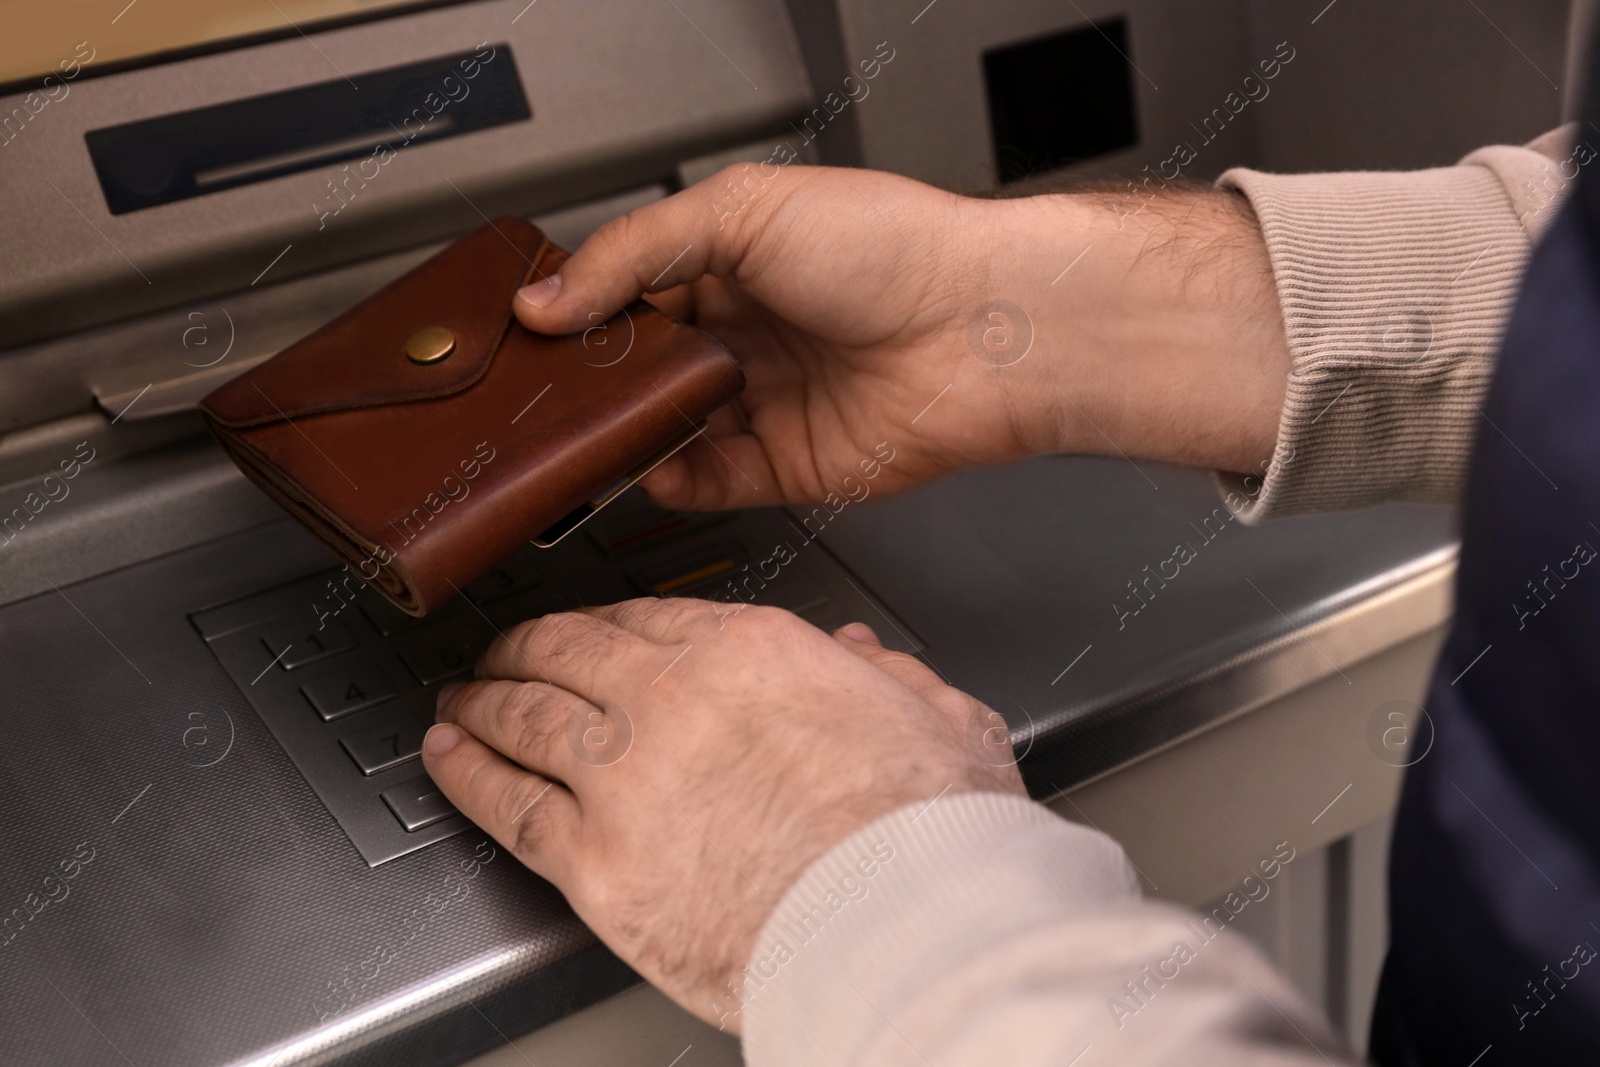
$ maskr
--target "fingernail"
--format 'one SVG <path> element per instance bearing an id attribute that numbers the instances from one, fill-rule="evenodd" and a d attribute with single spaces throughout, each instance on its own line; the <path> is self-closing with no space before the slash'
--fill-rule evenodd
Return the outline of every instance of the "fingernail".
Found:
<path id="1" fill-rule="evenodd" d="M 450 682 L 440 689 L 436 698 L 436 711 L 441 711 L 447 707 L 456 692 L 463 688 L 466 683 L 460 682 Z"/>
<path id="2" fill-rule="evenodd" d="M 434 756 L 442 756 L 457 746 L 461 738 L 460 728 L 450 724 L 437 724 L 429 729 L 424 739 L 423 746 L 425 753 Z"/>
<path id="3" fill-rule="evenodd" d="M 841 633 L 853 640 L 881 647 L 881 642 L 873 630 L 865 624 L 860 622 L 852 622 L 842 628 Z"/>
<path id="4" fill-rule="evenodd" d="M 536 308 L 544 308 L 554 300 L 560 291 L 562 278 L 559 273 L 544 278 L 519 290 L 516 297 Z"/>

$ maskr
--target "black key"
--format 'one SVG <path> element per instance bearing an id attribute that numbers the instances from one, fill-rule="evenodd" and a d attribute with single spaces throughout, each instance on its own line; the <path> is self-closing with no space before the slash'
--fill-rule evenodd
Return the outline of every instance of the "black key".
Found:
<path id="1" fill-rule="evenodd" d="M 520 623 L 549 614 L 571 610 L 572 604 L 570 598 L 553 594 L 518 597 L 514 600 L 503 602 L 490 609 L 488 614 L 492 624 L 502 633 L 508 633 Z"/>
<path id="2" fill-rule="evenodd" d="M 588 536 L 603 551 L 613 558 L 629 551 L 642 549 L 690 531 L 694 528 L 690 517 L 651 508 L 616 516 L 602 525 L 599 516 L 589 524 Z"/>
<path id="3" fill-rule="evenodd" d="M 305 618 L 308 604 L 303 588 L 292 587 L 248 598 L 192 615 L 191 622 L 207 643 L 241 631 L 297 616 Z"/>
<path id="4" fill-rule="evenodd" d="M 725 580 L 733 575 L 743 554 L 741 548 L 731 543 L 714 542 L 700 544 L 670 558 L 649 563 L 630 569 L 629 576 L 644 593 L 658 595 L 673 595 L 685 588 L 703 583 L 720 576 Z"/>
<path id="5" fill-rule="evenodd" d="M 293 670 L 336 654 L 356 648 L 356 637 L 349 628 L 337 621 L 325 621 L 321 629 L 313 622 L 280 627 L 263 635 L 263 641 L 276 662 L 285 670 Z"/>
<path id="6" fill-rule="evenodd" d="M 421 742 L 426 730 L 426 725 L 401 717 L 392 722 L 382 724 L 342 737 L 340 743 L 365 775 L 373 775 L 420 756 Z"/>
<path id="7" fill-rule="evenodd" d="M 706 599 L 735 605 L 744 602 L 783 608 L 814 621 L 813 617 L 829 604 L 829 598 L 824 590 L 808 576 L 800 573 L 780 573 L 774 581 L 763 584 L 756 572 L 741 572 L 736 576 L 740 581 L 736 588 L 740 592 L 748 592 L 754 599 L 746 601 L 730 592 L 728 576 L 724 575 L 674 591 L 672 595 Z"/>
<path id="8" fill-rule="evenodd" d="M 829 599 L 823 589 L 808 576 L 798 573 L 782 574 L 758 595 L 758 602 L 786 609 L 800 615 L 812 614 L 827 606 Z"/>
<path id="9" fill-rule="evenodd" d="M 301 692 L 324 721 L 332 721 L 387 701 L 397 696 L 394 687 L 380 669 L 369 660 L 361 659 L 349 663 L 342 669 L 301 685 Z"/>
<path id="10" fill-rule="evenodd" d="M 380 796 L 408 833 L 414 832 L 454 815 L 457 811 L 436 787 L 427 775 L 423 775 L 383 791 Z"/>
<path id="11" fill-rule="evenodd" d="M 449 610 L 448 606 L 443 606 L 431 613 L 427 619 L 418 618 L 410 615 L 391 604 L 376 594 L 368 592 L 359 601 L 362 612 L 380 633 L 387 636 L 430 622 L 447 614 Z"/>
<path id="12" fill-rule="evenodd" d="M 431 686 L 471 670 L 482 644 L 464 627 L 455 625 L 430 628 L 406 635 L 397 643 L 401 660 L 421 685 Z"/>
<path id="13" fill-rule="evenodd" d="M 485 604 L 542 584 L 544 576 L 529 562 L 516 556 L 505 561 L 465 587 L 464 591 L 469 598 L 479 604 Z"/>
<path id="14" fill-rule="evenodd" d="M 608 556 L 612 558 L 657 547 L 671 540 L 731 519 L 733 513 L 680 513 L 668 511 L 652 505 L 641 489 L 635 487 L 605 507 L 586 524 L 585 530 L 590 540 Z"/>

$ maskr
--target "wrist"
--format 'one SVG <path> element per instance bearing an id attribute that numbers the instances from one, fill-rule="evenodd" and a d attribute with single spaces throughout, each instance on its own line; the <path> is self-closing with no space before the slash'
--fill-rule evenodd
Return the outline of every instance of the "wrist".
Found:
<path id="1" fill-rule="evenodd" d="M 1205 189 L 1172 191 L 1134 211 L 1111 195 L 1090 191 L 1013 200 L 974 202 L 990 248 L 1005 250 L 979 288 L 1013 317 L 1032 348 L 1011 364 L 979 355 L 1003 396 L 1016 438 L 1030 451 L 1122 454 L 1224 469 L 1255 469 L 1272 454 L 1290 361 L 1270 263 L 1255 219 L 1243 199 Z"/>

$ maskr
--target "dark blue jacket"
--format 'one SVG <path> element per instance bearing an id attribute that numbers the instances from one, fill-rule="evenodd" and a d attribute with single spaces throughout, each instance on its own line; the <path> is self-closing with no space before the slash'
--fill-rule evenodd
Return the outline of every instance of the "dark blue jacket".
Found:
<path id="1" fill-rule="evenodd" d="M 1476 1067 L 1600 1063 L 1600 395 L 1600 175 L 1588 172 L 1533 254 L 1479 427 L 1465 508 L 1454 625 L 1431 687 L 1428 710 L 1435 733 L 1434 748 L 1407 773 L 1393 844 L 1390 869 L 1391 943 L 1373 1025 L 1373 1059 L 1387 1066 Z"/>

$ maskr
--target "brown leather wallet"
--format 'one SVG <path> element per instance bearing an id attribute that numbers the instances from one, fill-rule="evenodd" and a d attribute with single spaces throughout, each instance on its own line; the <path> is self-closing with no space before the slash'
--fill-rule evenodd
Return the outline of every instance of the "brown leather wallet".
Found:
<path id="1" fill-rule="evenodd" d="M 423 616 L 528 540 L 548 546 L 699 431 L 707 415 L 743 389 L 743 373 L 718 341 L 639 302 L 579 335 L 549 336 L 532 333 L 513 319 L 511 307 L 517 288 L 557 270 L 567 255 L 530 222 L 505 216 L 477 229 L 314 333 L 208 395 L 200 405 L 212 430 L 244 473 L 325 542 L 371 586 L 409 614 Z"/>

